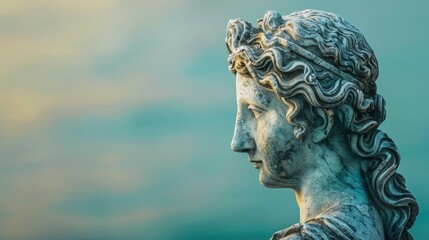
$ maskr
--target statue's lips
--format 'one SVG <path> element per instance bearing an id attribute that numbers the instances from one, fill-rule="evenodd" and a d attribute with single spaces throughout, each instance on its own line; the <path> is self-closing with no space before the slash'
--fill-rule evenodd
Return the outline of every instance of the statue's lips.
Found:
<path id="1" fill-rule="evenodd" d="M 254 168 L 259 169 L 261 166 L 263 162 L 260 160 L 253 160 L 251 159 L 249 160 L 252 164 L 253 162 Z"/>

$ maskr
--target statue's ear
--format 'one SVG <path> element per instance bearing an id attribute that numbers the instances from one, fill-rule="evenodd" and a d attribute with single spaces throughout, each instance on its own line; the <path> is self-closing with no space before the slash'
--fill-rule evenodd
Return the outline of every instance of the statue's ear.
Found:
<path id="1" fill-rule="evenodd" d="M 313 117 L 317 118 L 317 121 L 314 121 L 314 126 L 312 140 L 313 142 L 318 143 L 325 139 L 328 135 L 333 125 L 334 121 L 334 114 L 332 109 L 329 109 L 315 108 L 313 112 L 315 116 Z"/>

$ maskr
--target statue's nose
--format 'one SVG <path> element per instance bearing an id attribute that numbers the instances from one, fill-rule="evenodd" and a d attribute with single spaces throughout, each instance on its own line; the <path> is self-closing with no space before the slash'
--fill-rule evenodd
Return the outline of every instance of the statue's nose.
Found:
<path id="1" fill-rule="evenodd" d="M 240 152 L 248 152 L 255 149 L 256 145 L 254 140 L 246 126 L 245 127 L 242 121 L 237 121 L 235 128 L 233 137 L 231 143 L 231 148 L 233 151 Z"/>

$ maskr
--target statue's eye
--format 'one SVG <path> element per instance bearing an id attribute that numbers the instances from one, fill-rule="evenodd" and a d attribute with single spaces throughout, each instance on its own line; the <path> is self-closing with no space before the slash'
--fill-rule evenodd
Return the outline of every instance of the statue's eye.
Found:
<path id="1" fill-rule="evenodd" d="M 253 114 L 255 118 L 259 118 L 262 115 L 263 111 L 262 109 L 253 105 L 249 105 L 248 108 Z"/>

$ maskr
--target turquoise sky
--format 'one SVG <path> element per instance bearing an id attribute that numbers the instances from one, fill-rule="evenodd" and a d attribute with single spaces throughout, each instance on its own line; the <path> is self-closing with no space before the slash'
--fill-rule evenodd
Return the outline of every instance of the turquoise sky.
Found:
<path id="1" fill-rule="evenodd" d="M 298 222 L 298 209 L 291 189 L 264 189 L 258 182 L 258 174 L 243 154 L 233 153 L 229 148 L 235 117 L 235 78 L 227 71 L 227 53 L 224 42 L 226 25 L 229 19 L 239 17 L 254 23 L 268 10 L 275 10 L 285 15 L 294 11 L 315 8 L 340 14 L 363 32 L 376 54 L 380 64 L 379 91 L 387 100 L 387 119 L 382 127 L 396 142 L 402 154 L 400 170 L 420 205 L 420 214 L 411 232 L 416 239 L 426 239 L 429 222 L 429 193 L 428 188 L 429 150 L 428 71 L 429 5 L 425 0 L 334 1 L 308 0 L 218 1 L 176 0 L 139 1 L 133 0 L 64 0 L 0 1 L 0 239 L 162 239 L 169 240 L 192 239 L 267 239 L 276 231 Z"/>

